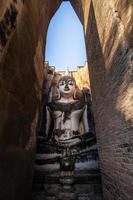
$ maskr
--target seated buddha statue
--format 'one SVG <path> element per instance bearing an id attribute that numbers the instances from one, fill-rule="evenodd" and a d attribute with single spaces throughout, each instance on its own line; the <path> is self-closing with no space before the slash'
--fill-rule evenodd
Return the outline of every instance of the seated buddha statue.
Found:
<path id="1" fill-rule="evenodd" d="M 90 107 L 90 95 L 88 91 L 87 90 L 83 90 L 81 91 L 77 90 L 76 82 L 74 78 L 69 76 L 64 76 L 59 79 L 57 86 L 58 90 L 58 94 L 57 96 L 52 98 L 52 99 L 46 106 L 46 119 L 45 134 L 48 139 L 53 142 L 60 146 L 67 148 L 71 147 L 80 143 L 85 135 L 88 137 L 93 135 L 93 119 Z M 51 126 L 51 122 L 53 122 L 53 129 L 52 132 L 50 128 Z"/>

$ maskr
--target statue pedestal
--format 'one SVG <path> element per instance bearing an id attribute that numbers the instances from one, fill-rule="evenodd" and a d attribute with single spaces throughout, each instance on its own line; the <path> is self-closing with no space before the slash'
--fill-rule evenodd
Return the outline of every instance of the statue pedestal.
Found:
<path id="1" fill-rule="evenodd" d="M 62 186 L 62 189 L 65 191 L 73 191 L 74 177 L 72 176 L 63 176 L 65 177 L 60 177 L 59 181 Z"/>
<path id="2" fill-rule="evenodd" d="M 66 192 L 68 193 L 64 192 L 60 192 L 58 196 L 58 200 L 76 200 L 76 196 L 74 192 L 70 192 L 72 193 L 68 192 L 70 193 Z"/>
<path id="3" fill-rule="evenodd" d="M 76 197 L 73 185 L 74 183 L 74 177 L 72 176 L 63 176 L 65 177 L 60 177 L 59 182 L 60 180 L 61 187 L 58 198 L 59 200 L 63 200 L 61 199 L 66 200 L 66 199 L 75 200 L 76 198 Z"/>

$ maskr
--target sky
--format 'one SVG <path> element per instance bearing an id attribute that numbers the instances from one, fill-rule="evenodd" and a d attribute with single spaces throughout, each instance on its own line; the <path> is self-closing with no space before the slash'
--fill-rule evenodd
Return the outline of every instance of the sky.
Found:
<path id="1" fill-rule="evenodd" d="M 63 2 L 53 17 L 50 23 L 48 30 L 46 46 L 45 55 L 45 60 L 48 61 L 50 66 L 52 66 L 51 65 L 56 67 L 56 70 L 66 70 L 67 68 L 70 70 L 76 70 L 76 67 L 84 65 L 87 59 L 86 54 L 84 38 L 83 28 L 80 21 L 72 7 L 70 3 L 68 2 Z"/>

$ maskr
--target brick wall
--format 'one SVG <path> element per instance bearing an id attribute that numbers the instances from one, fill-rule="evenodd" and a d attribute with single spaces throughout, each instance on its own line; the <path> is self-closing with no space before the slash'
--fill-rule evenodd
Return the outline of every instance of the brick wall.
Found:
<path id="1" fill-rule="evenodd" d="M 2 0 L 0 3 L 0 200 L 22 200 L 31 199 L 32 173 L 33 164 L 35 147 L 36 131 L 40 102 L 41 90 L 44 72 L 43 65 L 43 49 L 46 38 L 48 24 L 59 5 L 59 1 L 47 0 L 43 1 L 39 0 L 36 1 L 32 0 L 25 1 L 11 0 L 6 1 Z"/>

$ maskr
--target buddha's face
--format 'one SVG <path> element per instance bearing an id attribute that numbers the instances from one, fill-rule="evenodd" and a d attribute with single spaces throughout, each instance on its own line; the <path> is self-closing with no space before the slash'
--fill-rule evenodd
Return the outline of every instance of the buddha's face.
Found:
<path id="1" fill-rule="evenodd" d="M 69 97 L 73 96 L 75 89 L 75 80 L 72 78 L 68 76 L 63 76 L 65 77 L 62 77 L 59 81 L 58 85 L 61 96 L 65 97 Z"/>

